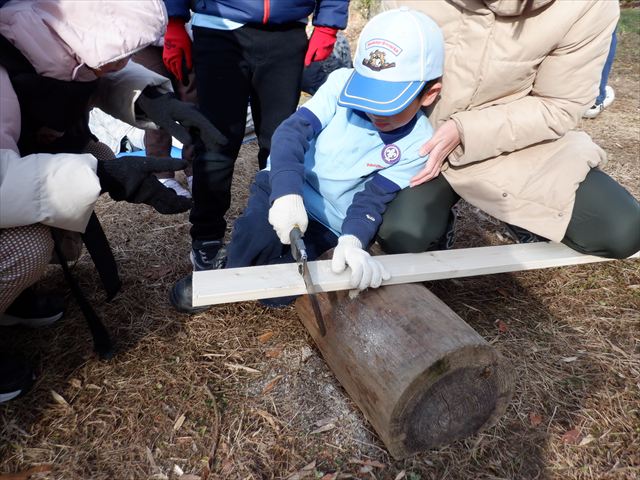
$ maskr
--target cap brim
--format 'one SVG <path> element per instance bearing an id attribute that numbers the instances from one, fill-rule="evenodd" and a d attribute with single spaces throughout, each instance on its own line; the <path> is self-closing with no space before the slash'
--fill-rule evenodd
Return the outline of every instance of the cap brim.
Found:
<path id="1" fill-rule="evenodd" d="M 411 103 L 424 87 L 426 81 L 394 82 L 382 81 L 363 76 L 354 70 L 341 92 L 337 103 L 344 107 L 384 116 L 394 115 L 402 111 Z"/>

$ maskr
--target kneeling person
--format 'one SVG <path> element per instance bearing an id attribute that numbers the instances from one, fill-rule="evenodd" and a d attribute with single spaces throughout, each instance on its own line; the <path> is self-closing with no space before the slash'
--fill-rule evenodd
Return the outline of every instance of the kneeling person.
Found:
<path id="1" fill-rule="evenodd" d="M 365 250 L 373 240 L 387 205 L 424 166 L 425 160 L 419 153 L 425 137 L 431 137 L 433 130 L 422 108 L 433 103 L 441 90 L 444 50 L 442 34 L 436 25 L 427 15 L 405 8 L 379 14 L 365 26 L 359 40 L 354 69 L 335 70 L 314 96 L 280 126 L 274 134 L 268 166 L 257 174 L 246 209 L 236 222 L 227 253 L 227 268 L 292 262 L 289 235 L 296 225 L 303 231 L 309 260 L 313 260 L 334 246 L 332 270 L 337 273 L 351 267 L 351 287 L 361 290 L 377 286 L 390 277 L 382 265 Z M 179 281 L 171 291 L 171 303 L 180 311 L 192 312 L 202 310 L 191 306 L 191 275 Z"/>

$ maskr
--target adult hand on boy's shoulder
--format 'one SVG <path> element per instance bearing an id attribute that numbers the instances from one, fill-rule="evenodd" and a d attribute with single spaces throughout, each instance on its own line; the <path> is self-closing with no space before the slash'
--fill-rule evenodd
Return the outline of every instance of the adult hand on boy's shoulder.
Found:
<path id="1" fill-rule="evenodd" d="M 448 120 L 437 129 L 431 139 L 421 147 L 420 154 L 423 156 L 429 155 L 427 162 L 422 170 L 410 180 L 410 186 L 414 187 L 426 182 L 438 176 L 444 162 L 449 155 L 461 142 L 460 135 L 456 123 L 452 120 Z"/>
<path id="2" fill-rule="evenodd" d="M 390 279 L 390 275 L 383 265 L 362 248 L 362 244 L 356 236 L 352 235 L 344 235 L 339 237 L 338 244 L 335 248 L 332 259 L 331 268 L 334 273 L 341 273 L 348 265 L 351 269 L 350 287 L 359 290 L 363 290 L 369 287 L 373 288 L 377 288 L 381 285 L 382 281 Z"/>
<path id="3" fill-rule="evenodd" d="M 289 194 L 280 197 L 275 200 L 269 210 L 268 221 L 273 227 L 282 244 L 290 244 L 290 233 L 293 228 L 298 226 L 303 234 L 308 226 L 308 218 L 302 196 L 297 194 Z"/>

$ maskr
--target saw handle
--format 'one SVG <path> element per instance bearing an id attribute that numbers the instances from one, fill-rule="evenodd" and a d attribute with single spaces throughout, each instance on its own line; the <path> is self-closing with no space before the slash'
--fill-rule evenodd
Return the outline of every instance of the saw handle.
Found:
<path id="1" fill-rule="evenodd" d="M 306 262 L 307 256 L 306 247 L 303 240 L 303 235 L 299 227 L 296 225 L 291 231 L 289 236 L 290 238 L 291 250 L 293 258 L 298 262 Z"/>

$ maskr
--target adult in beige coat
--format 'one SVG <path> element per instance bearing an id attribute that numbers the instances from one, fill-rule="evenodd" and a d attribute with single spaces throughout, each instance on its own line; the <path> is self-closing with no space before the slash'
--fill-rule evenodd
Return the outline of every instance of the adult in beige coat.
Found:
<path id="1" fill-rule="evenodd" d="M 422 11 L 434 19 L 443 30 L 446 52 L 442 94 L 429 115 L 437 132 L 422 150 L 429 158 L 423 171 L 413 179 L 412 188 L 402 192 L 387 210 L 379 235 L 381 244 L 389 252 L 422 251 L 434 247 L 446 232 L 449 209 L 460 197 L 506 223 L 520 227 L 547 239 L 562 242 L 581 252 L 622 259 L 640 250 L 640 205 L 629 193 L 598 168 L 606 163 L 606 154 L 583 132 L 574 130 L 583 112 L 593 104 L 601 71 L 607 55 L 611 36 L 619 16 L 618 2 L 614 0 L 464 0 L 395 1 L 385 0 L 384 8 L 405 6 Z"/>

